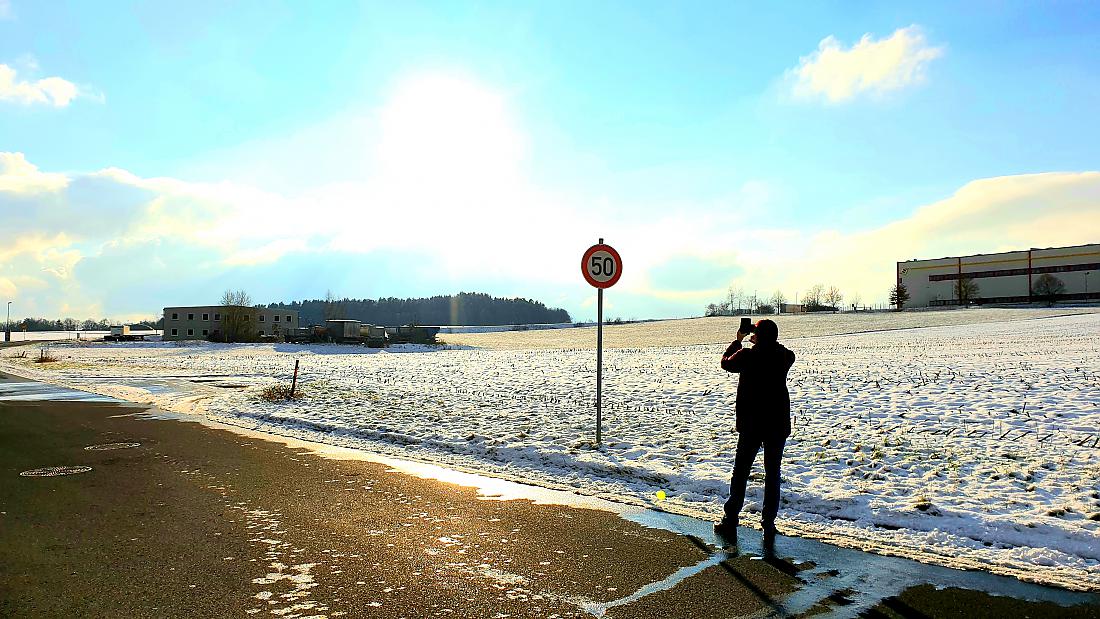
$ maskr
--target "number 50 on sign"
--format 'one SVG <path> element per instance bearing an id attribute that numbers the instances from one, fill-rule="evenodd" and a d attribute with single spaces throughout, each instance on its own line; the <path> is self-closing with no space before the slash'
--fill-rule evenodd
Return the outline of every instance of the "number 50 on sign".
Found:
<path id="1" fill-rule="evenodd" d="M 592 246 L 584 254 L 582 260 L 582 273 L 589 284 L 599 289 L 610 288 L 620 279 L 622 262 L 618 253 L 615 249 L 608 245 L 601 243 Z"/>

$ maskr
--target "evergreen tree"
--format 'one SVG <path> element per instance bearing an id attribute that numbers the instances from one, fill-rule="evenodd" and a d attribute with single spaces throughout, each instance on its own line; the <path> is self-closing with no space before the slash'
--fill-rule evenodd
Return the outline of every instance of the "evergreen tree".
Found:
<path id="1" fill-rule="evenodd" d="M 889 298 L 890 304 L 895 306 L 897 310 L 901 310 L 910 297 L 905 284 L 899 283 L 890 291 Z"/>

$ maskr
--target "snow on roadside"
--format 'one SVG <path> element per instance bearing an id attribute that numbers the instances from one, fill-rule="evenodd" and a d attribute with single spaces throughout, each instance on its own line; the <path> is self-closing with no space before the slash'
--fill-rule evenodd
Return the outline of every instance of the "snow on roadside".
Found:
<path id="1" fill-rule="evenodd" d="M 1032 320 L 789 339 L 780 337 L 799 357 L 790 377 L 796 428 L 785 453 L 782 530 L 952 566 L 985 569 L 1072 588 L 1100 590 L 1100 314 Z M 357 347 L 325 346 L 136 343 L 52 348 L 62 361 L 41 365 L 13 357 L 19 349 L 4 351 L 0 365 L 22 375 L 187 412 L 196 410 L 220 421 L 269 432 L 430 461 L 457 468 L 637 503 L 649 503 L 658 489 L 668 493 L 662 508 L 713 519 L 720 515 L 736 443 L 732 405 L 737 379 L 717 368 L 721 345 L 606 350 L 604 446 L 593 448 L 594 355 L 588 350 L 442 350 L 426 347 L 372 351 Z M 256 396 L 263 387 L 289 379 L 295 359 L 300 359 L 303 398 L 290 403 L 267 403 Z M 758 510 L 762 496 L 759 480 L 750 485 L 747 508 Z"/>

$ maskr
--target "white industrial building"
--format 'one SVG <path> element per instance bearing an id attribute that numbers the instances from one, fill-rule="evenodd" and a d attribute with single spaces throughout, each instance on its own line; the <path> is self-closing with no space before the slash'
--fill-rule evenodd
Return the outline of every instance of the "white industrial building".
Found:
<path id="1" fill-rule="evenodd" d="M 1050 274 L 1060 279 L 1066 288 L 1055 300 L 1080 302 L 1100 300 L 1100 243 L 1080 246 L 1024 250 L 1000 253 L 897 262 L 897 283 L 904 285 L 910 297 L 904 307 L 928 307 L 958 305 L 957 284 L 960 279 L 968 279 L 978 288 L 969 303 L 977 304 L 1003 304 L 1036 302 L 1043 301 L 1034 292 L 1034 281 L 1043 274 Z"/>

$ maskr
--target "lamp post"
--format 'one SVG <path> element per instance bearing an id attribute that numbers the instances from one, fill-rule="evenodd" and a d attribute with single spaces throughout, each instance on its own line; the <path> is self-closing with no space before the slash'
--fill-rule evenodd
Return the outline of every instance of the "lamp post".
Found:
<path id="1" fill-rule="evenodd" d="M 8 342 L 10 341 L 10 306 L 13 301 L 7 301 L 7 313 L 5 325 L 5 341 Z"/>

